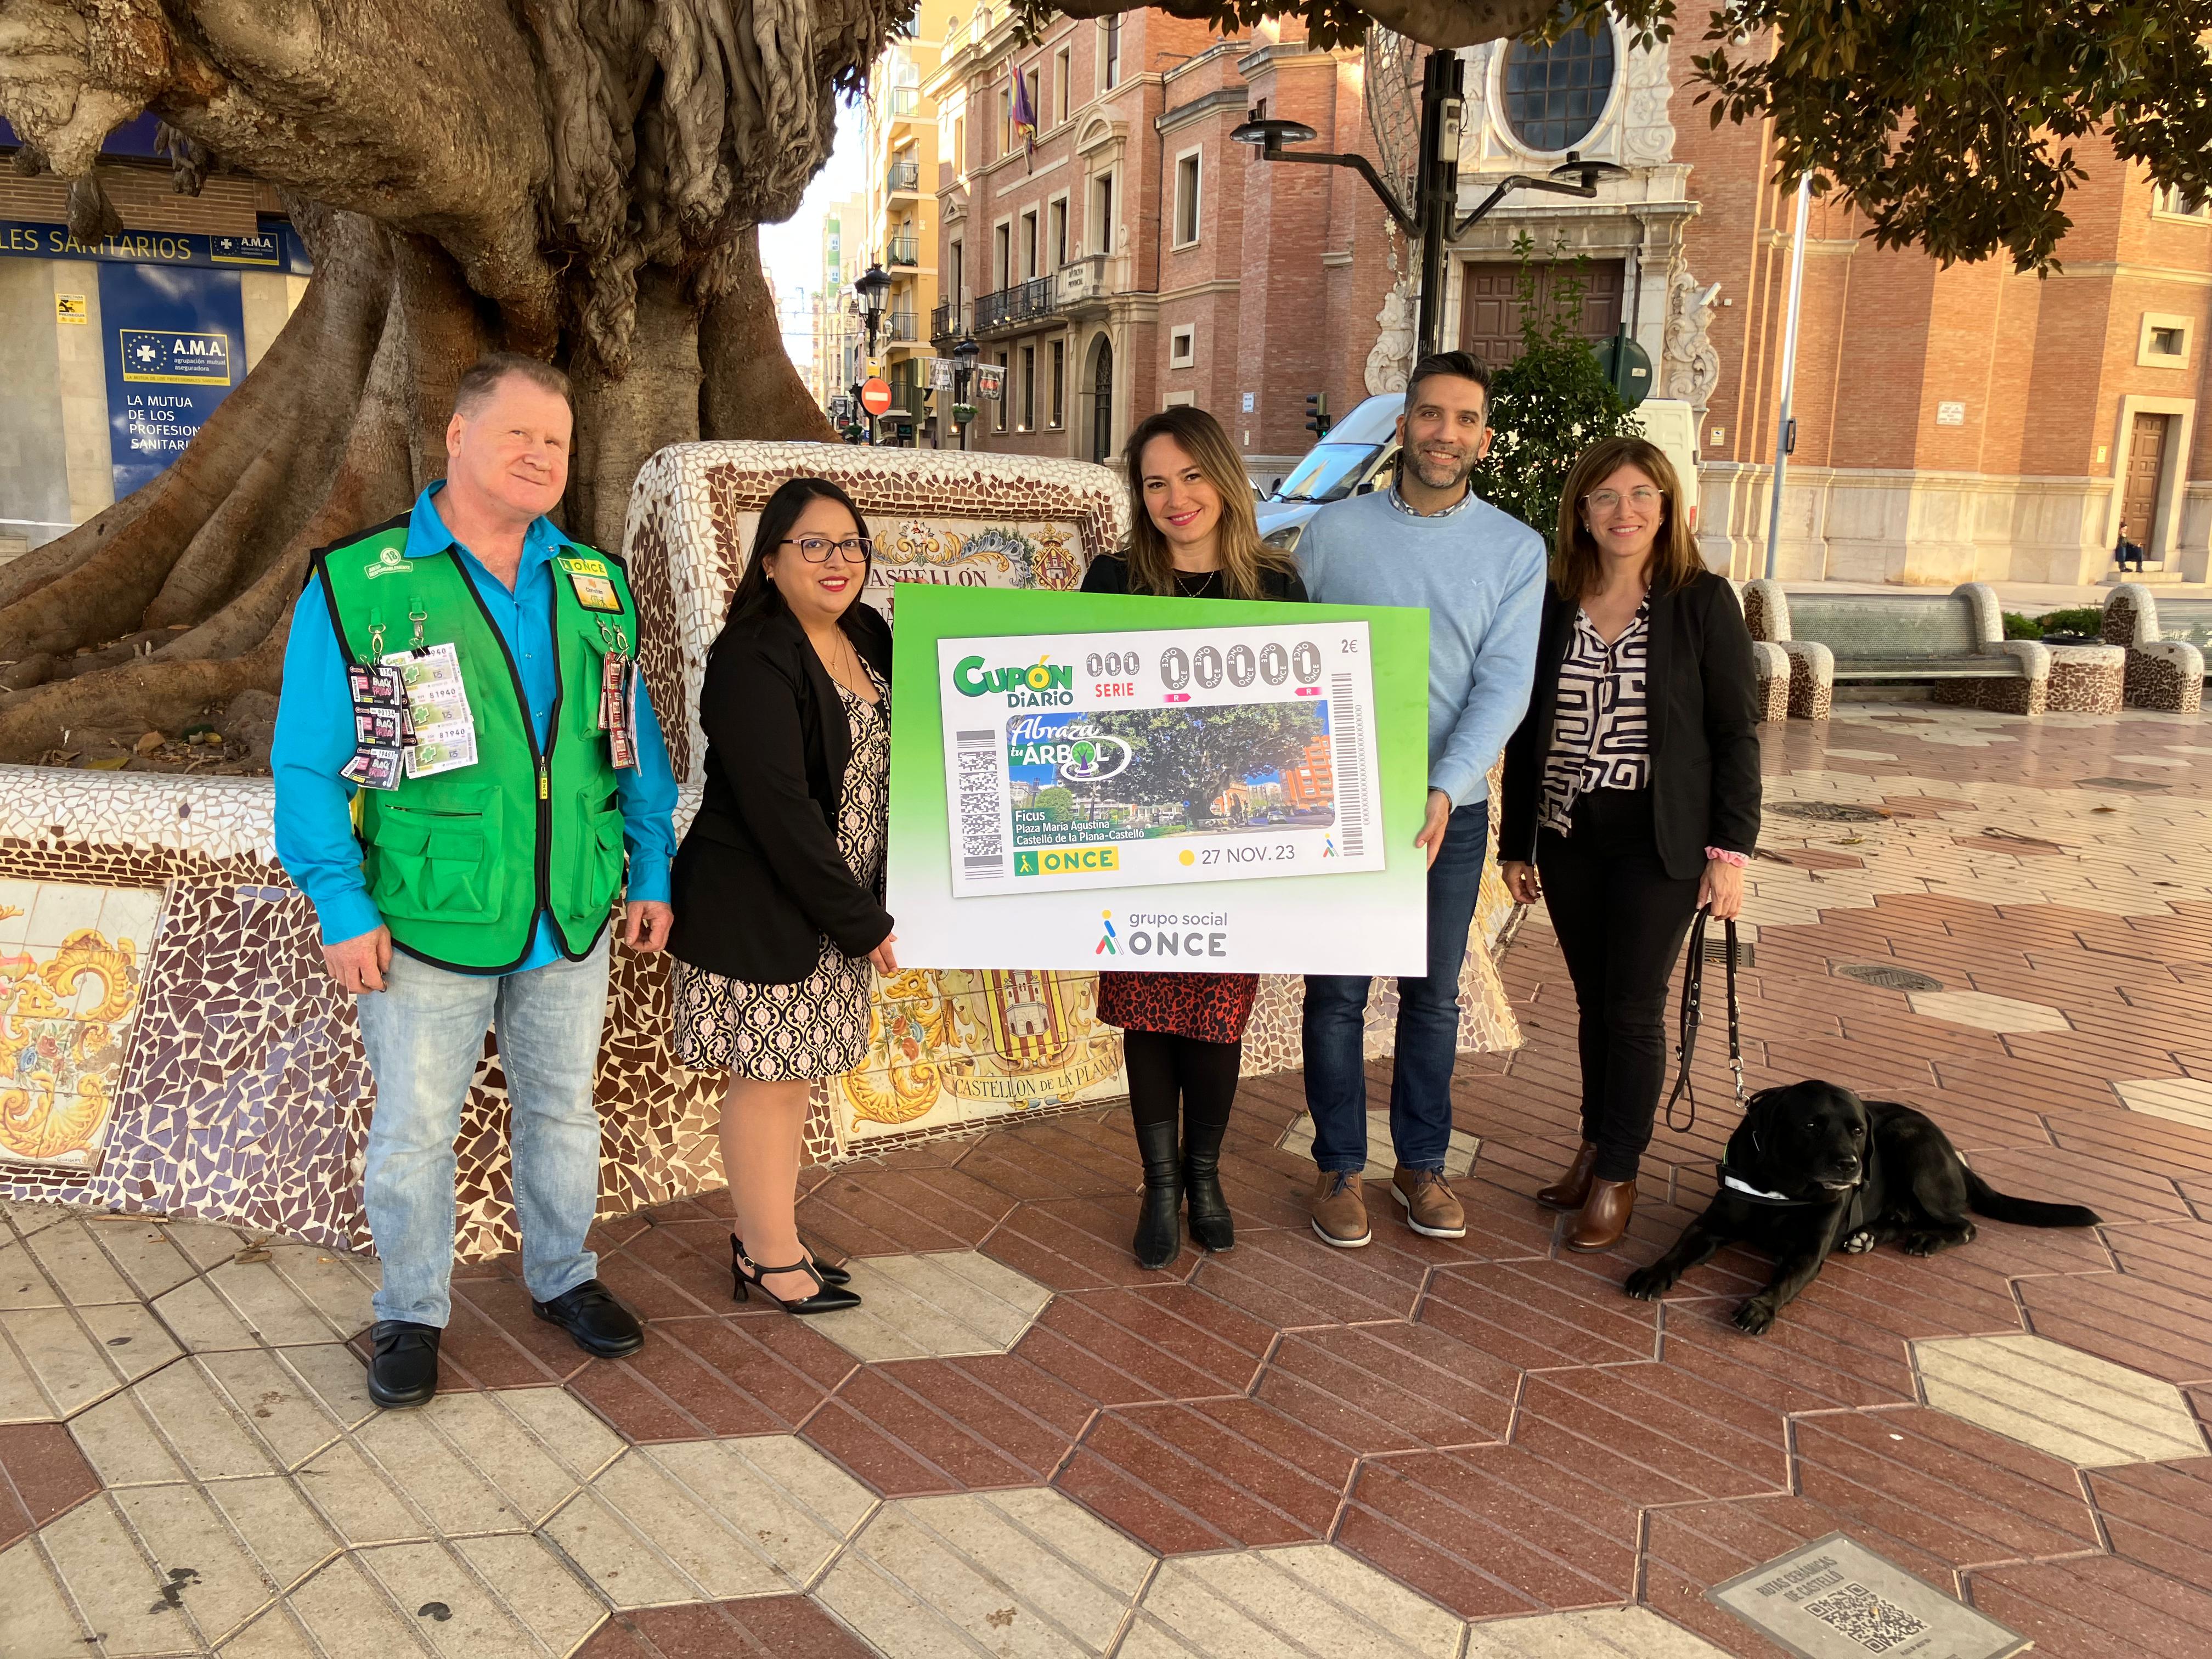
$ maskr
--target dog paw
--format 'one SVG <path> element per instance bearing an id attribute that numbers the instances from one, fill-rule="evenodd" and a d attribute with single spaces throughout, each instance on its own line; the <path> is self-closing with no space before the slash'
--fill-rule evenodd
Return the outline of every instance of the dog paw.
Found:
<path id="1" fill-rule="evenodd" d="M 1846 1237 L 1838 1247 L 1844 1253 L 1855 1254 L 1867 1253 L 1875 1248 L 1877 1240 L 1872 1229 L 1861 1229 Z"/>
<path id="2" fill-rule="evenodd" d="M 1732 1322 L 1740 1329 L 1750 1334 L 1763 1335 L 1771 1328 L 1776 1315 L 1774 1307 L 1759 1298 L 1750 1298 L 1740 1304 L 1732 1315 Z"/>
<path id="3" fill-rule="evenodd" d="M 1671 1287 L 1673 1281 L 1671 1278 L 1650 1267 L 1634 1271 L 1628 1275 L 1623 1285 L 1624 1292 L 1631 1297 L 1641 1301 L 1655 1301 Z"/>

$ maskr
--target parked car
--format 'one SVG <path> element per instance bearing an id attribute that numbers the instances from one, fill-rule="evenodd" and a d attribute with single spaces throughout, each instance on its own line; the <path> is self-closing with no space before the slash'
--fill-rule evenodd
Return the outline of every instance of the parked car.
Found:
<path id="1" fill-rule="evenodd" d="M 1263 539 L 1286 550 L 1295 549 L 1304 526 L 1324 503 L 1388 487 L 1395 478 L 1400 453 L 1395 428 L 1404 405 L 1403 393 L 1384 393 L 1364 398 L 1305 453 L 1276 492 L 1258 503 L 1255 511 Z M 1646 435 L 1668 456 L 1683 483 L 1688 521 L 1694 531 L 1697 514 L 1697 469 L 1694 413 L 1686 404 L 1668 399 L 1647 399 L 1636 411 Z"/>

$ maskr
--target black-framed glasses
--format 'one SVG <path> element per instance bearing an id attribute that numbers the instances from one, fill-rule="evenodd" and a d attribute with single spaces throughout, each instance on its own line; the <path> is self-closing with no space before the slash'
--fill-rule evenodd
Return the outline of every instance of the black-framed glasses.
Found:
<path id="1" fill-rule="evenodd" d="M 848 562 L 866 563 L 872 555 L 872 541 L 870 538 L 854 537 L 835 540 L 818 537 L 786 538 L 779 545 L 790 544 L 797 546 L 803 559 L 811 563 L 819 564 L 828 562 L 833 550 Z"/>

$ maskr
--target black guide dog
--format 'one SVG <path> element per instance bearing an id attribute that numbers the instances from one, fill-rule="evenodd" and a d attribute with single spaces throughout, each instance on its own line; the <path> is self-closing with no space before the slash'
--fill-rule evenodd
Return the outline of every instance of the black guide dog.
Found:
<path id="1" fill-rule="evenodd" d="M 1623 1286 L 1630 1297 L 1654 1301 L 1726 1245 L 1739 1243 L 1771 1254 L 1777 1265 L 1770 1284 L 1735 1308 L 1732 1322 L 1749 1334 L 1764 1334 L 1780 1310 L 1814 1282 L 1832 1250 L 1859 1254 L 1894 1240 L 1910 1255 L 1924 1256 L 1970 1242 L 1977 1233 L 1967 1210 L 1993 1219 L 2035 1227 L 2086 1227 L 2100 1222 L 2088 1208 L 2014 1198 L 1997 1192 L 1965 1164 L 1938 1126 L 1919 1111 L 1898 1103 L 1863 1100 L 1847 1089 L 1822 1081 L 1807 1081 L 1754 1093 L 1728 1145 L 1714 1200 L 1656 1262 L 1630 1273 Z"/>

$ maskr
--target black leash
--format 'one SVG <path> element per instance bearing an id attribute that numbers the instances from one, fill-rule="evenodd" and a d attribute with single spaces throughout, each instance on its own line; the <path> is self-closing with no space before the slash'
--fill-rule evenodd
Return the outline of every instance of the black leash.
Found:
<path id="1" fill-rule="evenodd" d="M 1701 907 L 1691 930 L 1680 1012 L 1679 1074 L 1665 1107 L 1665 1120 L 1671 1131 L 1687 1133 L 1696 1122 L 1697 1102 L 1690 1070 L 1701 1019 L 1705 929 L 1710 913 Z M 1729 1053 L 1734 1075 L 1735 1103 L 1741 1115 L 1745 1100 L 1741 1042 L 1741 1018 L 1737 984 L 1739 944 L 1735 921 L 1725 921 L 1725 970 Z M 1687 1095 L 1688 1115 L 1680 1125 L 1674 1121 L 1676 1104 Z"/>

